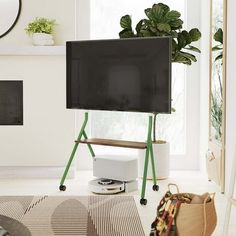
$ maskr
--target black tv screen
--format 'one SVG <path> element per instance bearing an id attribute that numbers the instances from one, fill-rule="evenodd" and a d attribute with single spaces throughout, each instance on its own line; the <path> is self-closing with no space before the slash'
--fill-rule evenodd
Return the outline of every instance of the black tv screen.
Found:
<path id="1" fill-rule="evenodd" d="M 100 110 L 130 111 L 141 112 L 146 112 L 171 113 L 171 37 L 156 37 L 154 38 L 139 38 L 125 39 L 105 40 L 71 41 L 67 42 L 66 47 L 67 71 L 67 108 L 77 109 Z"/>

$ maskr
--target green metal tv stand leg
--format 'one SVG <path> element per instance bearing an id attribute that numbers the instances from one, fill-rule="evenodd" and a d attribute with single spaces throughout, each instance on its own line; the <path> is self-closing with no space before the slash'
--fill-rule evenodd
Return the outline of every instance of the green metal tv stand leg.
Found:
<path id="1" fill-rule="evenodd" d="M 147 146 L 146 150 L 144 167 L 143 178 L 141 194 L 140 204 L 142 205 L 146 205 L 147 203 L 147 199 L 145 199 L 146 184 L 147 176 L 148 165 L 149 159 L 149 154 L 151 158 L 152 169 L 153 179 L 154 184 L 153 187 L 154 192 L 159 190 L 159 186 L 157 184 L 156 180 L 155 165 L 153 151 L 152 140 L 151 136 L 152 130 L 152 125 L 153 121 L 152 116 L 149 116 L 148 132 L 147 141 Z"/>
<path id="2" fill-rule="evenodd" d="M 87 139 L 87 135 L 85 131 L 85 128 L 87 124 L 88 120 L 88 112 L 85 112 L 85 116 L 84 121 L 78 136 L 73 148 L 73 149 L 68 162 L 62 177 L 60 182 L 60 186 L 59 187 L 60 191 L 65 191 L 66 189 L 66 185 L 65 187 L 64 182 L 68 173 L 70 167 L 75 155 L 77 149 L 80 141 L 82 137 L 82 136 L 86 139 Z M 90 144 L 87 144 L 90 152 L 93 158 L 95 156 L 94 152 Z"/>

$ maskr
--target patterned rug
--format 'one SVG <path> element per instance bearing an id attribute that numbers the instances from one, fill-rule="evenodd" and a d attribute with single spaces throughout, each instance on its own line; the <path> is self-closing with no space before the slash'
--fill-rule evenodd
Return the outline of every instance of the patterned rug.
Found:
<path id="1" fill-rule="evenodd" d="M 135 203 L 133 197 L 127 196 L 62 196 L 43 196 L 39 197 L 31 196 L 12 196 L 8 197 L 0 197 L 0 235 L 21 236 L 51 236 L 55 235 L 66 236 L 82 235 L 95 236 L 144 236 L 144 233 Z"/>

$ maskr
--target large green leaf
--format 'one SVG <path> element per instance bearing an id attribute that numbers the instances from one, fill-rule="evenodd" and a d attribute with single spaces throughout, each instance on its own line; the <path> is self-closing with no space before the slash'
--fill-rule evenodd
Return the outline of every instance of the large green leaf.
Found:
<path id="1" fill-rule="evenodd" d="M 170 10 L 169 6 L 162 3 L 158 3 L 157 5 L 161 7 L 163 11 L 164 15 L 165 14 L 169 11 L 170 11 Z"/>
<path id="2" fill-rule="evenodd" d="M 161 5 L 157 4 L 155 4 L 152 6 L 152 10 L 151 10 L 153 15 L 157 22 L 160 22 L 164 14 L 164 11 Z"/>
<path id="3" fill-rule="evenodd" d="M 126 16 L 121 17 L 120 21 L 120 25 L 123 29 L 127 29 L 132 30 L 132 23 L 131 16 L 129 15 L 124 15 Z"/>
<path id="4" fill-rule="evenodd" d="M 149 30 L 145 29 L 141 29 L 140 33 L 141 33 L 143 37 L 150 37 L 155 35 Z"/>
<path id="5" fill-rule="evenodd" d="M 187 46 L 189 47 L 185 47 L 185 49 L 190 50 L 196 52 L 201 53 L 201 50 L 196 47 L 195 47 L 191 45 Z"/>
<path id="6" fill-rule="evenodd" d="M 171 30 L 171 28 L 169 24 L 165 23 L 158 23 L 157 25 L 157 29 L 161 31 L 163 31 L 167 33 L 169 33 Z"/>
<path id="7" fill-rule="evenodd" d="M 152 8 L 147 8 L 146 10 L 145 8 L 145 13 L 149 20 L 154 21 L 156 21 L 156 19 L 153 13 Z"/>
<path id="8" fill-rule="evenodd" d="M 169 22 L 169 23 L 172 28 L 172 29 L 176 30 L 174 29 L 181 29 L 183 24 L 183 21 L 180 19 L 176 19 L 178 20 L 173 20 Z"/>
<path id="9" fill-rule="evenodd" d="M 182 63 L 187 65 L 191 65 L 192 64 L 191 60 L 179 54 L 177 54 L 173 62 L 178 63 Z"/>
<path id="10" fill-rule="evenodd" d="M 142 20 L 144 19 L 140 20 L 136 26 L 136 28 L 135 28 L 138 36 L 139 36 L 143 23 L 144 25 L 144 20 Z"/>
<path id="11" fill-rule="evenodd" d="M 220 27 L 214 35 L 214 40 L 221 43 L 222 45 L 223 43 L 223 31 Z"/>
<path id="12" fill-rule="evenodd" d="M 177 37 L 178 43 L 178 49 L 180 50 L 186 46 L 186 41 L 184 36 L 181 32 L 179 33 L 178 34 L 178 39 Z"/>
<path id="13" fill-rule="evenodd" d="M 129 38 L 134 37 L 134 35 L 133 31 L 128 29 L 126 29 L 122 30 L 119 34 L 120 38 Z"/>
<path id="14" fill-rule="evenodd" d="M 185 39 L 186 43 L 186 45 L 191 44 L 192 40 L 190 34 L 185 30 L 184 30 L 181 32 Z"/>
<path id="15" fill-rule="evenodd" d="M 177 32 L 172 30 L 170 33 L 170 34 L 173 38 L 177 38 L 178 37 L 178 33 Z"/>
<path id="16" fill-rule="evenodd" d="M 198 41 L 201 37 L 201 32 L 196 28 L 194 28 L 190 30 L 189 33 L 191 38 L 193 42 L 196 41 Z"/>
<path id="17" fill-rule="evenodd" d="M 166 13 L 165 17 L 170 20 L 174 20 L 178 19 L 181 15 L 178 11 L 173 11 L 175 10 L 171 11 L 170 11 Z"/>
<path id="18" fill-rule="evenodd" d="M 197 60 L 196 57 L 192 54 L 185 52 L 179 52 L 179 56 L 180 55 L 189 59 L 194 62 L 198 61 Z"/>

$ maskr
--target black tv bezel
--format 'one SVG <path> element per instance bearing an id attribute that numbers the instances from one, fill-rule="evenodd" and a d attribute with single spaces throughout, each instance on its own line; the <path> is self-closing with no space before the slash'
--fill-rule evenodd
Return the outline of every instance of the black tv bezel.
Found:
<path id="1" fill-rule="evenodd" d="M 171 114 L 171 109 L 172 97 L 171 99 L 172 90 L 171 86 L 172 80 L 172 60 L 171 62 L 172 56 L 172 37 L 164 36 L 162 37 L 153 37 L 133 38 L 109 39 L 88 40 L 81 40 L 67 41 L 66 44 L 66 108 L 69 109 L 87 110 L 102 111 L 111 111 L 132 112 L 153 113 L 167 114 Z M 167 112 L 161 112 L 153 111 L 142 109 L 137 110 L 133 109 L 128 110 L 122 109 L 109 109 L 99 108 L 91 106 L 73 106 L 71 99 L 71 96 L 68 95 L 71 94 L 71 87 L 68 78 L 71 77 L 71 70 L 67 69 L 70 67 L 69 59 L 70 61 L 72 57 L 71 54 L 71 44 L 74 43 L 81 43 L 106 42 L 117 41 L 144 40 L 155 40 L 157 39 L 161 39 L 159 40 L 165 39 L 169 39 L 169 56 L 170 60 L 169 67 L 169 86 L 170 98 L 168 110 Z"/>

